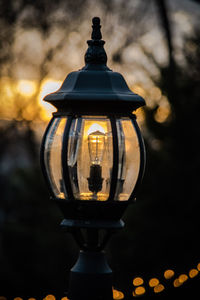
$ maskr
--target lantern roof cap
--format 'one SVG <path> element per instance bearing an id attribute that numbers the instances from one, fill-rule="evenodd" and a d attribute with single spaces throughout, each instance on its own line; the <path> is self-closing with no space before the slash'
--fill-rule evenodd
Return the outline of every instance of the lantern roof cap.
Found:
<path id="1" fill-rule="evenodd" d="M 145 105 L 144 99 L 130 90 L 124 78 L 120 73 L 114 72 L 107 67 L 107 56 L 104 47 L 105 42 L 102 40 L 100 20 L 97 16 L 92 19 L 93 24 L 92 26 L 93 30 L 91 36 L 92 39 L 87 41 L 88 45 L 88 48 L 85 54 L 85 65 L 81 70 L 69 73 L 62 85 L 57 91 L 46 96 L 43 100 L 52 104 L 60 111 L 72 113 L 104 113 L 108 112 L 119 113 L 129 113 L 141 106 Z"/>

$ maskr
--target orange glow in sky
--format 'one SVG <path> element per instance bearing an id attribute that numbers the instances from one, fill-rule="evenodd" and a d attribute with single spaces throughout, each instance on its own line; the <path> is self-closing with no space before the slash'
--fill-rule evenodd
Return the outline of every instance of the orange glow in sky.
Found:
<path id="1" fill-rule="evenodd" d="M 24 96 L 29 97 L 33 96 L 35 94 L 36 90 L 36 82 L 32 80 L 19 80 L 16 87 L 18 93 Z"/>
<path id="2" fill-rule="evenodd" d="M 62 81 L 60 81 L 52 79 L 47 79 L 43 81 L 41 85 L 40 90 L 38 97 L 38 100 L 39 104 L 43 109 L 43 111 L 41 115 L 41 119 L 44 120 L 49 120 L 51 117 L 52 113 L 56 111 L 56 108 L 55 108 L 50 104 L 42 100 L 48 94 L 54 92 L 59 89 L 62 83 Z"/>

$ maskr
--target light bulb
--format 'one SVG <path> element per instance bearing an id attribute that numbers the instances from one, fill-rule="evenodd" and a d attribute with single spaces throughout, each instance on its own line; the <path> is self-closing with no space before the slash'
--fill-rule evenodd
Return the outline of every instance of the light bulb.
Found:
<path id="1" fill-rule="evenodd" d="M 90 159 L 92 165 L 101 165 L 103 157 L 105 146 L 105 132 L 103 128 L 99 125 L 95 123 L 89 128 L 88 133 L 88 144 Z"/>
<path id="2" fill-rule="evenodd" d="M 89 128 L 88 133 L 88 146 L 91 165 L 90 166 L 90 175 L 88 179 L 88 184 L 89 190 L 93 192 L 93 198 L 97 200 L 97 193 L 102 190 L 102 185 L 103 181 L 102 174 L 102 166 L 101 166 L 103 158 L 105 147 L 105 132 L 103 128 L 98 124 L 95 123 Z"/>

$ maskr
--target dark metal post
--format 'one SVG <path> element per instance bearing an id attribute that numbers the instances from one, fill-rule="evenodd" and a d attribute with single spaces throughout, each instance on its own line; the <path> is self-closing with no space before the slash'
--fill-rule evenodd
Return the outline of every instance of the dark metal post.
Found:
<path id="1" fill-rule="evenodd" d="M 108 264 L 103 250 L 111 235 L 124 226 L 123 221 L 119 221 L 110 223 L 101 223 L 100 225 L 95 221 L 87 225 L 80 221 L 75 226 L 70 223 L 70 221 L 65 219 L 61 224 L 62 227 L 71 233 L 79 246 L 81 250 L 77 261 L 71 270 L 67 295 L 70 300 L 112 300 L 113 298 L 112 285 L 113 287 L 112 278 L 112 271 Z"/>
<path id="2" fill-rule="evenodd" d="M 108 265 L 103 251 L 85 251 L 81 250 L 79 254 L 79 258 L 74 266 L 71 270 L 70 275 L 69 289 L 68 296 L 70 300 L 82 300 L 80 299 L 87 300 L 113 300 L 112 291 L 112 271 Z"/>

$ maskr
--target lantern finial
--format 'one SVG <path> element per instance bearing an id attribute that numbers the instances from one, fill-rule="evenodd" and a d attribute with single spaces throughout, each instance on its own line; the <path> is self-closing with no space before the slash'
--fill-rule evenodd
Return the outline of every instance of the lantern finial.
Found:
<path id="1" fill-rule="evenodd" d="M 85 55 L 85 61 L 86 65 L 104 65 L 105 67 L 107 60 L 107 56 L 103 46 L 104 46 L 105 42 L 105 41 L 102 40 L 101 27 L 100 22 L 100 18 L 98 17 L 94 17 L 92 20 L 93 25 L 92 26 L 93 30 L 91 36 L 92 39 L 87 41 L 89 47 L 88 48 Z"/>
<path id="2" fill-rule="evenodd" d="M 92 20 L 93 25 L 92 26 L 93 30 L 91 36 L 92 40 L 101 40 L 102 38 L 101 30 L 100 19 L 99 17 L 94 17 Z"/>

